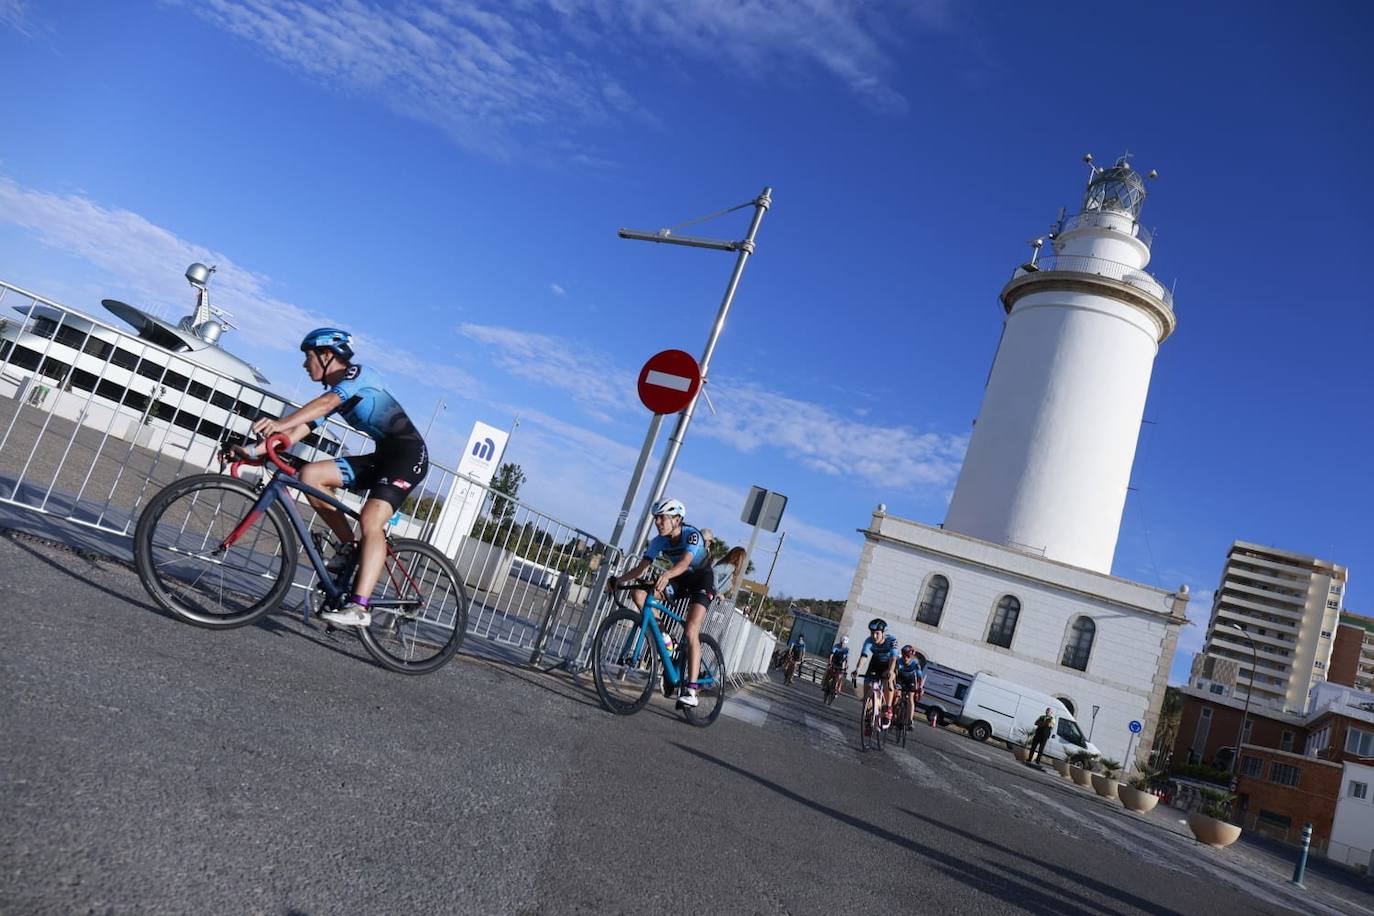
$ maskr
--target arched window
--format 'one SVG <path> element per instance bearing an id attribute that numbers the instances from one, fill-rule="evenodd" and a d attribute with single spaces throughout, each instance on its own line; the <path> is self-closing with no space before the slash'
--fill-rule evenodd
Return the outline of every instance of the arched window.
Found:
<path id="1" fill-rule="evenodd" d="M 1068 697 L 1062 695 L 1058 695 L 1054 698 L 1058 700 L 1067 708 L 1071 715 L 1076 715 L 1076 708 L 1074 702 Z"/>
<path id="2" fill-rule="evenodd" d="M 1018 599 L 1010 595 L 1004 595 L 999 601 L 994 612 L 987 638 L 988 643 L 1005 648 L 1010 648 L 1014 634 L 1021 606 Z"/>
<path id="3" fill-rule="evenodd" d="M 942 575 L 937 574 L 930 577 L 923 590 L 917 608 L 916 621 L 934 626 L 939 626 L 949 587 L 949 580 Z"/>
<path id="4" fill-rule="evenodd" d="M 1062 665 L 1082 671 L 1086 670 L 1095 636 L 1095 622 L 1087 616 L 1078 616 L 1071 625 L 1061 660 Z"/>

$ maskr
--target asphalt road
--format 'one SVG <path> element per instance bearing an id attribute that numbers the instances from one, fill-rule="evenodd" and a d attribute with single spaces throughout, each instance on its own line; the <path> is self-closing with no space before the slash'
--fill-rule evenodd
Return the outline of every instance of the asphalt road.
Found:
<path id="1" fill-rule="evenodd" d="M 628 719 L 603 712 L 588 684 L 466 654 L 436 675 L 411 679 L 378 669 L 350 635 L 327 636 L 284 613 L 242 630 L 214 634 L 170 619 L 150 604 L 128 566 L 9 532 L 0 535 L 1 682 L 9 690 L 0 725 L 0 913 L 602 913 L 683 911 L 737 913 L 880 912 L 1114 914 L 1371 913 L 1374 902 L 1358 885 L 1318 878 L 1306 894 L 1287 887 L 1280 867 L 1251 852 L 1201 848 L 1170 829 L 1168 817 L 1146 820 L 952 731 L 918 729 L 909 748 L 859 753 L 852 697 L 823 708 L 815 687 L 766 684 L 734 695 L 714 727 L 693 729 L 661 702 Z"/>

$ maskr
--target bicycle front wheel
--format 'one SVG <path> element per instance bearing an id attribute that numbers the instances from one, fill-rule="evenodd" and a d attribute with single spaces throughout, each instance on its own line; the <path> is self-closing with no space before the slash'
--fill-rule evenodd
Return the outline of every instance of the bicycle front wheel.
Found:
<path id="1" fill-rule="evenodd" d="M 647 704 L 658 677 L 659 660 L 656 646 L 641 630 L 641 614 L 620 609 L 608 616 L 598 629 L 593 646 L 593 679 L 602 704 L 610 711 L 619 715 L 629 715 L 637 712 Z"/>
<path id="2" fill-rule="evenodd" d="M 148 593 L 161 607 L 191 624 L 213 629 L 227 629 L 243 626 L 276 608 L 289 591 L 297 568 L 298 541 L 278 504 L 268 505 L 267 510 L 253 517 L 252 508 L 260 494 L 246 483 L 224 475 L 203 474 L 176 481 L 153 496 L 139 517 L 133 544 L 137 572 Z"/>
<path id="3" fill-rule="evenodd" d="M 414 675 L 430 673 L 446 664 L 458 650 L 465 636 L 469 607 L 467 594 L 452 562 L 439 550 L 428 543 L 409 539 L 397 539 L 390 544 L 383 571 L 370 600 L 371 624 L 358 632 L 365 648 L 379 664 L 395 672 Z"/>
<path id="4" fill-rule="evenodd" d="M 711 635 L 699 634 L 700 656 L 698 678 L 698 707 L 683 707 L 686 718 L 692 725 L 703 727 L 711 725 L 719 715 L 725 701 L 727 680 L 723 654 L 717 642 Z"/>

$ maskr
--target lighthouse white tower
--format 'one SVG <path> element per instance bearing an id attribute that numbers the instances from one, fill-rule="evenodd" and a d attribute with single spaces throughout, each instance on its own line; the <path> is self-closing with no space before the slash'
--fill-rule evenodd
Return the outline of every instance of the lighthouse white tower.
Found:
<path id="1" fill-rule="evenodd" d="M 1092 167 L 1081 213 L 1063 218 L 1049 237 L 1054 254 L 1039 258 L 1041 239 L 1030 262 L 1017 268 L 1000 296 L 1008 315 L 975 427 L 943 528 L 1099 572 L 1110 573 L 1155 355 L 1176 324 L 1171 294 L 1144 270 L 1150 259 L 1151 235 L 1137 222 L 1146 193 L 1143 179 L 1123 157 L 1108 169 Z"/>

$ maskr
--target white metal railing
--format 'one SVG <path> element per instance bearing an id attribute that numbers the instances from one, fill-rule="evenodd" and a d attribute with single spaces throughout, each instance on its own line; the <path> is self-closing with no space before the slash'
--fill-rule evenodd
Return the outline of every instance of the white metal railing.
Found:
<path id="1" fill-rule="evenodd" d="M 1051 255 L 1039 258 L 1034 265 L 1023 265 L 1013 270 L 1012 280 L 1038 272 L 1069 272 L 1103 276 L 1137 288 L 1163 303 L 1166 308 L 1173 310 L 1173 294 L 1147 272 L 1126 264 L 1095 257 L 1074 255 Z"/>
<path id="2" fill-rule="evenodd" d="M 1148 248 L 1152 246 L 1153 232 L 1136 221 L 1128 214 L 1118 211 L 1091 210 L 1065 216 L 1059 223 L 1056 231 L 1061 234 L 1075 229 L 1089 227 L 1107 228 L 1135 238 L 1143 243 Z"/>
<path id="3" fill-rule="evenodd" d="M 0 502 L 129 537 L 142 506 L 158 489 L 186 474 L 218 469 L 217 452 L 225 435 L 245 435 L 259 416 L 280 416 L 297 406 L 261 387 L 225 375 L 186 354 L 171 352 L 122 329 L 0 280 L 0 316 L 0 346 Z M 431 459 L 431 470 L 391 522 L 394 534 L 430 541 L 453 559 L 470 593 L 469 633 L 502 645 L 530 650 L 531 663 L 549 655 L 576 666 L 585 660 L 593 630 L 612 604 L 596 587 L 599 572 L 624 561 L 594 536 Z M 716 607 L 705 625 L 722 643 L 732 675 L 747 677 L 766 673 L 772 639 L 735 612 Z M 330 420 L 291 450 L 307 460 L 371 451 L 370 439 L 339 421 Z M 297 585 L 304 589 L 314 582 L 309 564 L 298 571 Z M 360 506 L 361 497 L 340 493 L 342 500 Z M 302 501 L 299 508 L 312 523 L 313 511 Z"/>

